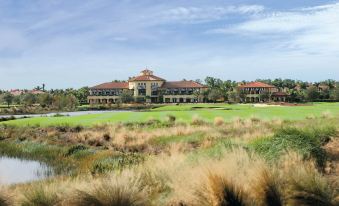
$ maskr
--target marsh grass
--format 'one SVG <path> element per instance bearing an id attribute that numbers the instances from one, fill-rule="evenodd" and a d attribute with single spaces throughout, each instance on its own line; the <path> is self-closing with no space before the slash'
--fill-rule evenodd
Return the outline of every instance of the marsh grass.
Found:
<path id="1" fill-rule="evenodd" d="M 12 205 L 12 201 L 10 195 L 6 192 L 2 190 L 0 192 L 0 206 L 8 206 Z"/>
<path id="2" fill-rule="evenodd" d="M 61 200 L 55 191 L 48 190 L 47 188 L 43 188 L 42 186 L 37 186 L 35 187 L 31 187 L 30 190 L 29 190 L 24 193 L 24 197 L 20 205 L 25 206 L 56 206 L 60 204 L 61 202 Z"/>
<path id="3" fill-rule="evenodd" d="M 336 194 L 336 190 L 332 187 L 328 181 L 323 175 L 319 173 L 314 162 L 310 161 L 304 161 L 298 154 L 292 153 L 288 153 L 284 158 L 284 170 L 286 181 L 286 194 L 287 200 L 289 205 L 299 205 L 304 206 L 308 205 L 327 206 L 335 206 L 335 197 L 339 194 Z"/>
<path id="4" fill-rule="evenodd" d="M 66 148 L 60 147 L 54 145 L 50 145 L 38 143 L 30 142 L 18 142 L 0 141 L 0 155 L 24 159 L 41 161 L 52 167 L 54 172 L 57 174 L 72 172 L 74 164 L 72 160 L 64 156 L 65 152 L 67 151 Z"/>
<path id="5" fill-rule="evenodd" d="M 331 135 L 335 135 L 336 131 L 333 127 L 320 128 L 304 129 L 298 129 L 293 127 L 289 127 L 280 129 L 271 137 L 257 139 L 251 142 L 250 145 L 255 151 L 262 155 L 267 159 L 272 161 L 275 160 L 284 154 L 286 151 L 291 150 L 295 151 L 299 153 L 305 158 L 313 158 L 316 160 L 319 167 L 324 167 L 326 159 L 326 153 L 322 146 L 329 140 Z"/>
<path id="6" fill-rule="evenodd" d="M 309 205 L 336 205 L 333 198 L 338 194 L 318 168 L 326 159 L 326 153 L 321 147 L 338 134 L 337 127 L 338 120 L 334 118 L 328 119 L 316 118 L 298 122 L 277 120 L 271 121 L 252 119 L 238 119 L 232 122 L 225 122 L 221 124 L 205 123 L 196 125 L 186 124 L 176 122 L 166 128 L 155 122 L 150 126 L 134 124 L 124 125 L 99 124 L 94 127 L 77 129 L 67 128 L 25 128 L 32 133 L 37 132 L 34 137 L 26 137 L 26 141 L 21 141 L 14 137 L 18 132 L 25 132 L 25 129 L 5 128 L 5 140 L 0 141 L 1 152 L 22 157 L 33 158 L 49 161 L 58 161 L 79 171 L 78 176 L 54 178 L 50 180 L 43 180 L 40 184 L 33 182 L 30 188 L 24 184 L 8 188 L 13 196 L 16 205 L 20 205 L 23 200 L 44 204 L 76 205 L 148 205 L 198 206 L 248 205 L 254 206 Z M 94 142 L 100 142 L 100 146 Z"/>
<path id="7" fill-rule="evenodd" d="M 224 118 L 220 117 L 215 117 L 214 120 L 214 125 L 217 126 L 221 126 L 225 123 Z"/>
<path id="8" fill-rule="evenodd" d="M 274 168 L 269 168 L 263 165 L 256 170 L 252 171 L 253 179 L 252 183 L 251 183 L 249 188 L 251 192 L 250 193 L 252 197 L 258 205 L 269 206 L 283 206 L 285 202 L 283 187 L 284 183 L 279 172 Z"/>
<path id="9" fill-rule="evenodd" d="M 139 181 L 130 177 L 121 176 L 118 178 L 104 179 L 95 185 L 88 191 L 78 190 L 75 197 L 72 197 L 73 200 L 70 200 L 72 206 L 110 206 L 114 205 L 119 206 L 149 206 L 149 202 L 147 194 L 139 185 Z"/>
<path id="10" fill-rule="evenodd" d="M 230 205 L 235 206 L 243 206 L 247 205 L 246 203 L 245 196 L 241 188 L 237 186 L 235 182 L 228 177 L 221 176 L 210 173 L 207 178 L 207 182 L 202 187 L 197 190 L 196 195 L 196 199 L 194 205 L 204 206 L 208 206 L 212 205 L 217 206 L 226 206 Z"/>

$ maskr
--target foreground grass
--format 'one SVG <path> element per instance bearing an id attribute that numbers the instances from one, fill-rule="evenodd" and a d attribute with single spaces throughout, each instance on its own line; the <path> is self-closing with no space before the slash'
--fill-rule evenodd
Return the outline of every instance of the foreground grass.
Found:
<path id="1" fill-rule="evenodd" d="M 67 124 L 68 125 L 80 125 L 89 126 L 100 123 L 134 122 L 140 122 L 152 119 L 157 119 L 162 121 L 166 119 L 168 115 L 172 115 L 176 117 L 178 121 L 185 122 L 190 122 L 195 115 L 207 121 L 212 122 L 215 117 L 221 117 L 227 121 L 231 121 L 235 118 L 249 118 L 254 116 L 261 119 L 268 120 L 276 119 L 291 120 L 299 120 L 307 118 L 315 118 L 327 114 L 335 116 L 339 116 L 339 103 L 316 103 L 308 106 L 286 106 L 264 107 L 255 107 L 252 105 L 239 105 L 217 104 L 200 104 L 170 105 L 152 109 L 148 111 L 132 112 L 116 112 L 100 114 L 94 114 L 70 117 L 41 117 L 8 121 L 2 124 L 18 125 L 19 126 L 31 125 L 46 126 Z"/>
<path id="2" fill-rule="evenodd" d="M 328 161 L 323 145 L 337 137 L 339 133 L 339 117 L 327 114 L 320 117 L 313 117 L 302 120 L 266 120 L 254 117 L 246 119 L 237 119 L 230 122 L 221 117 L 217 117 L 210 121 L 202 118 L 194 117 L 187 123 L 173 119 L 163 121 L 154 120 L 141 122 L 112 124 L 101 124 L 90 127 L 74 126 L 57 126 L 39 127 L 4 125 L 0 126 L 0 154 L 44 161 L 56 168 L 60 167 L 67 170 L 54 178 L 31 183 L 4 187 L 0 192 L 0 198 L 12 205 L 125 205 L 148 206 L 166 205 L 170 206 L 251 205 L 257 206 L 290 205 L 324 205 L 334 206 L 338 204 L 338 183 L 330 180 L 324 172 Z"/>

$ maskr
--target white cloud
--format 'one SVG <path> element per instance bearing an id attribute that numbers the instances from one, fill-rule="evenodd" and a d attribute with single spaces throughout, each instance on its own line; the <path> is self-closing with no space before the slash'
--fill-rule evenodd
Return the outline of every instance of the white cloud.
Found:
<path id="1" fill-rule="evenodd" d="M 244 5 L 242 6 L 238 6 L 216 7 L 178 7 L 161 12 L 158 16 L 162 20 L 166 22 L 173 22 L 171 21 L 182 23 L 195 23 L 212 21 L 221 19 L 233 14 L 254 14 L 262 12 L 265 8 L 260 5 Z"/>
<path id="2" fill-rule="evenodd" d="M 270 37 L 279 38 L 280 43 L 273 39 L 274 43 L 280 48 L 283 47 L 290 49 L 299 50 L 310 53 L 325 53 L 339 52 L 339 3 L 332 4 L 314 7 L 303 8 L 291 11 L 270 13 L 261 14 L 245 22 L 235 25 L 233 25 L 227 28 L 216 29 L 210 32 L 218 33 L 244 35 L 247 37 L 251 37 L 258 38 L 263 37 L 267 38 L 267 41 L 270 41 Z"/>

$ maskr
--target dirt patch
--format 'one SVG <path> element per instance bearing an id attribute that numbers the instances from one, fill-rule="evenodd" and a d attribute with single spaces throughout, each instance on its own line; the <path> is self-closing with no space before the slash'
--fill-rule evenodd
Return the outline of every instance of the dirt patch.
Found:
<path id="1" fill-rule="evenodd" d="M 287 106 L 313 106 L 313 104 L 309 104 L 295 103 L 281 102 L 273 102 L 275 103 L 270 103 L 267 105 L 272 105 Z"/>
<path id="2" fill-rule="evenodd" d="M 278 107 L 282 105 L 268 104 L 253 104 L 254 107 Z"/>
<path id="3" fill-rule="evenodd" d="M 192 107 L 192 110 L 204 110 L 208 109 L 219 110 L 234 110 L 232 108 L 218 107 L 214 106 L 216 107 L 201 107 L 195 106 L 197 107 Z"/>

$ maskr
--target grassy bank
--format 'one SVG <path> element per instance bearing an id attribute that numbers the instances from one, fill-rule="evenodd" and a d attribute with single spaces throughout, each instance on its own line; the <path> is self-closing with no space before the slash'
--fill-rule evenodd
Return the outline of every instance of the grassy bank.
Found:
<path id="1" fill-rule="evenodd" d="M 304 106 L 274 106 L 260 107 L 252 105 L 207 104 L 195 104 L 173 105 L 169 105 L 148 110 L 149 111 L 131 112 L 116 112 L 100 114 L 93 114 L 69 117 L 41 117 L 8 121 L 2 124 L 18 125 L 19 126 L 31 125 L 46 126 L 67 124 L 68 125 L 79 125 L 90 126 L 101 123 L 135 122 L 141 122 L 153 119 L 164 121 L 168 115 L 172 115 L 176 117 L 177 121 L 186 122 L 190 122 L 193 117 L 199 117 L 206 121 L 212 122 L 215 117 L 220 117 L 227 121 L 231 121 L 237 118 L 249 118 L 254 117 L 266 120 L 278 119 L 287 120 L 301 120 L 307 118 L 314 118 L 326 115 L 339 116 L 339 103 L 316 103 Z"/>
<path id="2" fill-rule="evenodd" d="M 5 155 L 42 161 L 61 171 L 60 176 L 47 180 L 5 187 L 0 192 L 0 197 L 10 202 L 10 205 L 57 205 L 166 205 L 170 206 L 231 205 L 336 205 L 338 196 L 338 184 L 330 179 L 329 175 L 337 177 L 334 168 L 328 168 L 331 162 L 324 145 L 337 139 L 339 135 L 339 116 L 326 113 L 319 116 L 311 116 L 302 120 L 284 120 L 276 119 L 270 120 L 253 117 L 229 121 L 220 115 L 210 120 L 194 115 L 189 121 L 184 122 L 174 116 L 168 116 L 162 121 L 155 119 L 145 121 L 110 124 L 97 124 L 86 127 L 81 125 L 33 126 L 1 124 L 0 129 L 0 154 Z M 201 110 L 201 108 L 185 108 L 189 110 Z"/>

